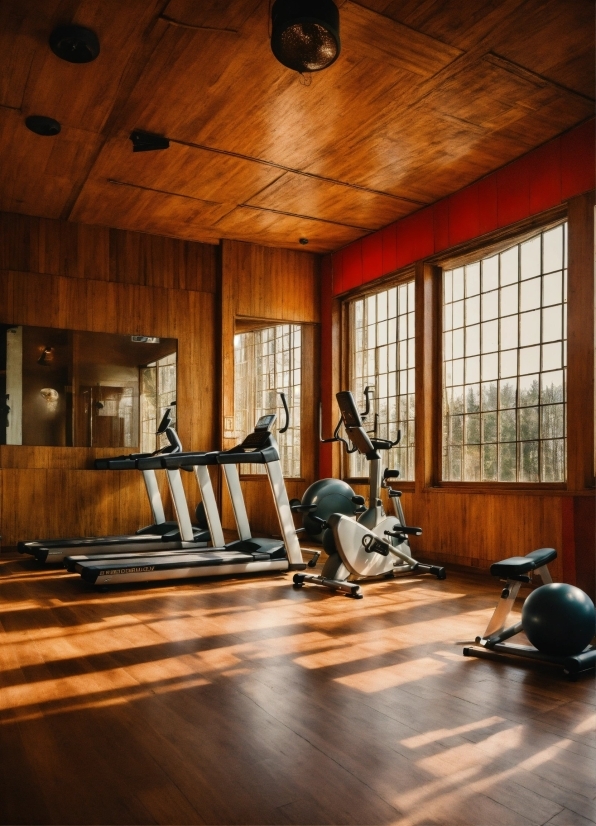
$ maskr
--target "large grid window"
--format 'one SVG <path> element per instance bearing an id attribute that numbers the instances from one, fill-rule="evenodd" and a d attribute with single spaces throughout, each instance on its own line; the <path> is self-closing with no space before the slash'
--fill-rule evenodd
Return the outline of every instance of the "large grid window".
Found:
<path id="1" fill-rule="evenodd" d="M 445 271 L 443 275 L 443 480 L 450 481 L 560 482 L 566 479 L 566 336 L 567 224 L 561 224 L 497 254 L 467 265 Z"/>
<path id="2" fill-rule="evenodd" d="M 301 477 L 300 448 L 301 374 L 301 329 L 299 325 L 278 325 L 235 335 L 234 341 L 235 363 L 234 395 L 235 409 L 235 433 L 239 440 L 252 431 L 256 422 L 261 416 L 277 411 L 276 432 L 285 422 L 285 414 L 279 393 L 284 391 L 290 414 L 290 425 L 287 431 L 278 438 L 282 471 L 285 477 Z M 240 468 L 242 473 L 265 473 L 265 468 L 258 465 L 247 465 Z"/>
<path id="3" fill-rule="evenodd" d="M 364 405 L 364 390 L 366 386 L 374 387 L 374 399 L 371 414 L 367 419 L 368 429 L 372 429 L 374 423 L 373 414 L 376 414 L 377 434 L 380 438 L 395 439 L 399 428 L 402 438 L 398 446 L 383 454 L 386 464 L 399 471 L 404 480 L 414 480 L 415 358 L 415 303 L 414 280 L 353 301 L 349 304 L 351 354 L 350 363 L 350 387 L 361 410 Z M 350 455 L 350 476 L 360 477 L 369 475 L 365 458 L 355 453 Z"/>
<path id="4" fill-rule="evenodd" d="M 176 398 L 176 380 L 177 370 L 176 363 L 177 359 L 175 352 L 141 368 L 141 392 L 140 396 L 141 406 L 141 452 L 152 452 L 168 444 L 167 439 L 163 434 L 158 437 L 156 433 L 157 427 L 166 410 Z M 172 410 L 173 427 L 176 423 L 176 406 Z"/>

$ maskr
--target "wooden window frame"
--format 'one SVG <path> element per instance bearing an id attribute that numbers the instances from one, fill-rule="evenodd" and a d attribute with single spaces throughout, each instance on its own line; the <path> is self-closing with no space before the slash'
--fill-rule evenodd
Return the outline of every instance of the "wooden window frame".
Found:
<path id="1" fill-rule="evenodd" d="M 506 494 L 517 491 L 528 493 L 560 492 L 567 490 L 569 480 L 555 482 L 489 481 L 451 481 L 442 479 L 443 423 L 442 397 L 443 333 L 442 317 L 443 313 L 443 272 L 501 252 L 512 246 L 519 244 L 568 220 L 568 211 L 565 205 L 527 220 L 509 226 L 504 229 L 456 248 L 448 250 L 446 254 L 436 256 L 428 262 L 432 268 L 434 298 L 433 319 L 434 344 L 432 357 L 433 385 L 433 420 L 436 430 L 432 443 L 432 469 L 430 485 L 425 486 L 442 489 Z"/>

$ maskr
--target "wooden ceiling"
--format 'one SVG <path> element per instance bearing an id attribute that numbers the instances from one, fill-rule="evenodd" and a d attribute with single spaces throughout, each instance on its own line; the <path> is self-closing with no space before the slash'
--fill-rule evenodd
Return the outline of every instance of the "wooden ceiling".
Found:
<path id="1" fill-rule="evenodd" d="M 594 6 L 589 0 L 340 0 L 342 55 L 331 68 L 305 79 L 280 65 L 272 56 L 268 41 L 269 0 L 2 0 L 0 10 L 0 210 L 98 224 L 212 243 L 228 238 L 299 249 L 299 238 L 309 238 L 308 251 L 329 252 L 459 189 L 593 115 Z M 48 37 L 55 25 L 71 22 L 91 27 L 100 37 L 101 53 L 95 62 L 78 66 L 60 60 L 49 50 Z M 165 135 L 172 141 L 168 150 L 133 154 L 129 135 L 134 128 Z M 27 130 L 23 121 L 30 114 L 48 115 L 60 121 L 63 130 L 57 137 L 40 137 Z"/>

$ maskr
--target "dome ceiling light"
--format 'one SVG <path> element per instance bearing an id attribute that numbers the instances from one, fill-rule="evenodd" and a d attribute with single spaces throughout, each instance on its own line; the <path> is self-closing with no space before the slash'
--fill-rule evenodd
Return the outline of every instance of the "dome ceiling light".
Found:
<path id="1" fill-rule="evenodd" d="M 66 61 L 77 64 L 87 63 L 96 59 L 100 51 L 100 45 L 97 35 L 90 29 L 76 25 L 57 26 L 50 35 L 49 44 L 53 52 L 60 58 Z"/>
<path id="2" fill-rule="evenodd" d="M 50 117 L 38 115 L 30 115 L 25 120 L 25 124 L 28 129 L 38 135 L 43 136 L 54 136 L 60 133 L 61 129 L 61 124 L 56 120 Z"/>
<path id="3" fill-rule="evenodd" d="M 339 32 L 339 11 L 333 0 L 275 0 L 271 14 L 272 23 L 271 46 L 274 55 L 283 65 L 300 73 L 319 71 L 331 65 L 339 55 L 341 46 Z"/>

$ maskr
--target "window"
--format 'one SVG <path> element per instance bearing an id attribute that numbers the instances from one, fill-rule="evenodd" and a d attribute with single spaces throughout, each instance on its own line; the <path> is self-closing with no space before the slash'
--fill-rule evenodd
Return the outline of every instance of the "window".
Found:
<path id="1" fill-rule="evenodd" d="M 399 428 L 401 432 L 401 442 L 386 455 L 386 464 L 399 471 L 404 480 L 414 480 L 415 366 L 415 318 L 414 314 L 415 302 L 414 280 L 355 300 L 349 306 L 351 358 L 349 384 L 358 405 L 364 405 L 364 390 L 367 385 L 374 388 L 373 406 L 368 421 L 370 431 L 374 423 L 372 413 L 377 416 L 377 434 L 380 438 L 395 439 Z M 363 457 L 356 453 L 350 455 L 349 474 L 354 477 L 368 476 L 367 462 Z"/>
<path id="2" fill-rule="evenodd" d="M 443 273 L 443 479 L 448 481 L 561 482 L 566 478 L 566 325 L 567 225 L 560 224 L 500 253 L 463 266 L 447 270 Z"/>
<path id="3" fill-rule="evenodd" d="M 152 452 L 167 444 L 167 438 L 163 435 L 156 437 L 156 430 L 165 411 L 176 398 L 176 352 L 152 363 L 141 369 L 141 452 Z M 172 410 L 173 425 L 176 425 L 176 406 Z"/>
<path id="4" fill-rule="evenodd" d="M 242 439 L 252 431 L 257 420 L 263 415 L 276 411 L 278 416 L 274 431 L 285 423 L 285 415 L 279 392 L 285 393 L 290 415 L 290 426 L 286 432 L 278 438 L 282 471 L 285 477 L 301 477 L 300 446 L 301 378 L 301 329 L 299 325 L 278 325 L 235 335 L 234 343 L 235 363 L 234 394 L 236 438 Z M 240 468 L 242 473 L 265 473 L 265 468 L 258 465 L 247 465 Z"/>

